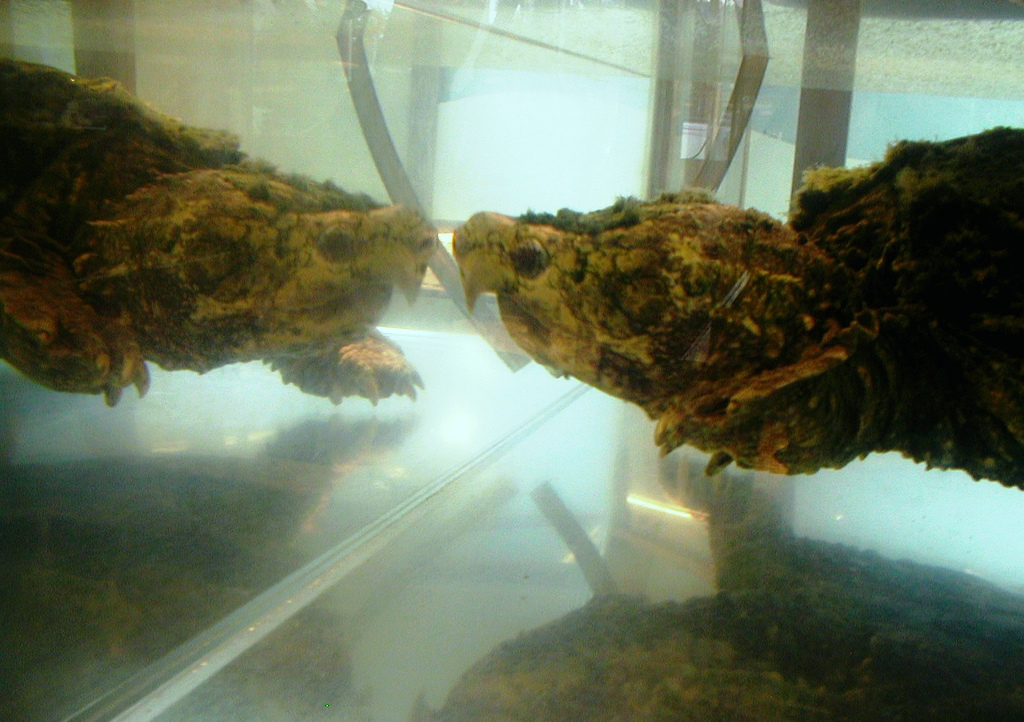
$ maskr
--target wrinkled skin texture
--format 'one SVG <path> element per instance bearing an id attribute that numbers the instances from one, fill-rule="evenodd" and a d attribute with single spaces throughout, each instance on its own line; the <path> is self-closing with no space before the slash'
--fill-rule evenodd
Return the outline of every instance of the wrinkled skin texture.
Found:
<path id="1" fill-rule="evenodd" d="M 334 400 L 356 394 L 374 400 L 398 393 L 413 396 L 420 379 L 398 349 L 374 329 L 396 286 L 414 298 L 437 240 L 425 222 L 414 213 L 399 207 L 380 207 L 366 197 L 346 193 L 332 185 L 282 173 L 239 152 L 236 139 L 224 133 L 190 128 L 147 107 L 111 80 L 83 80 L 43 66 L 0 60 L 0 126 L 5 141 L 0 152 L 0 356 L 28 377 L 50 388 L 69 392 L 102 393 L 112 405 L 129 384 L 144 393 L 148 385 L 147 360 L 168 368 L 203 372 L 232 362 L 263 360 L 304 391 Z"/>
<path id="2" fill-rule="evenodd" d="M 796 199 L 792 222 L 784 225 L 762 214 L 693 197 L 666 197 L 647 204 L 629 200 L 593 214 L 528 215 L 518 220 L 492 214 L 476 214 L 456 233 L 455 249 L 470 301 L 481 292 L 496 292 L 504 321 L 515 340 L 539 362 L 643 407 L 658 423 L 656 439 L 665 452 L 685 443 L 713 454 L 709 472 L 733 461 L 743 467 L 793 474 L 840 466 L 870 452 L 896 450 L 925 463 L 1024 488 L 1024 293 L 1020 285 L 1024 256 L 1024 131 L 1000 129 L 944 143 L 900 143 L 881 162 L 866 169 L 813 171 Z"/>

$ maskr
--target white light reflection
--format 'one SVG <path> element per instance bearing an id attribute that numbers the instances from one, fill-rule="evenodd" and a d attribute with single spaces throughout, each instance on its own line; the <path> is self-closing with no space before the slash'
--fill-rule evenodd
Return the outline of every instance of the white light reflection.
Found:
<path id="1" fill-rule="evenodd" d="M 703 521 L 707 518 L 705 513 L 693 510 L 677 505 L 661 502 L 634 494 L 627 495 L 627 502 L 635 506 L 686 519 L 696 521 Z"/>
<path id="2" fill-rule="evenodd" d="M 479 424 L 474 415 L 461 411 L 446 415 L 440 425 L 438 435 L 445 444 L 456 446 L 464 446 L 470 444 L 476 436 Z"/>

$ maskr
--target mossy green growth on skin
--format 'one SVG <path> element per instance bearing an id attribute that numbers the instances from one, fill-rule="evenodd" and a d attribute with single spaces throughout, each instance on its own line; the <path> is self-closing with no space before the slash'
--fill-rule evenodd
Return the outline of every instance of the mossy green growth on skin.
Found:
<path id="1" fill-rule="evenodd" d="M 242 162 L 233 168 L 239 172 L 233 176 L 235 185 L 255 200 L 270 201 L 272 188 L 271 183 L 282 183 L 299 192 L 294 197 L 302 199 L 302 205 L 289 209 L 295 212 L 313 212 L 334 210 L 369 211 L 383 206 L 367 194 L 347 192 L 331 181 L 320 182 L 296 173 L 282 173 L 272 164 L 262 159 L 254 158 L 247 158 Z M 230 165 L 226 170 L 233 170 Z"/>
<path id="2" fill-rule="evenodd" d="M 976 477 L 1024 488 L 1024 285 L 1024 129 L 999 128 L 976 135 L 942 142 L 906 141 L 894 145 L 883 161 L 861 169 L 821 169 L 810 172 L 787 225 L 758 212 L 684 193 L 644 202 L 629 197 L 594 213 L 529 214 L 516 221 L 479 214 L 461 233 L 463 277 L 482 291 L 495 291 L 506 327 L 519 346 L 542 363 L 640 406 L 657 422 L 656 441 L 666 453 L 684 443 L 742 467 L 792 475 L 839 467 L 872 452 L 898 451 L 932 467 L 961 469 Z"/>
<path id="3" fill-rule="evenodd" d="M 877 720 L 987 720 L 1024 718 L 1024 697 L 1021 693 L 1024 605 L 1020 598 L 968 574 L 909 562 L 889 560 L 872 551 L 795 537 L 785 521 L 784 503 L 768 483 L 748 478 L 723 478 L 707 490 L 712 553 L 720 583 L 718 594 L 657 603 L 638 597 L 600 595 L 562 618 L 508 640 L 470 668 L 452 688 L 442 709 L 414 717 L 420 722 L 530 721 L 567 722 L 576 720 L 657 722 L 668 720 L 867 722 Z"/>
<path id="4" fill-rule="evenodd" d="M 262 359 L 303 391 L 337 401 L 356 394 L 374 401 L 396 394 L 413 396 L 420 379 L 398 349 L 374 329 L 396 286 L 413 298 L 437 243 L 436 234 L 414 209 L 381 206 L 366 195 L 347 193 L 332 183 L 277 171 L 272 164 L 244 155 L 232 133 L 190 127 L 153 109 L 112 80 L 76 78 L 54 68 L 0 59 L 0 128 L 3 132 L 0 168 L 0 357 L 36 382 L 60 391 L 103 394 L 110 405 L 116 403 L 124 387 L 133 385 L 144 395 L 150 381 L 146 363 L 201 372 L 229 363 Z"/>
<path id="5" fill-rule="evenodd" d="M 566 208 L 558 210 L 555 214 L 529 211 L 518 218 L 520 222 L 536 225 L 547 225 L 568 233 L 595 236 L 605 231 L 617 228 L 627 228 L 638 224 L 645 218 L 645 209 L 671 203 L 713 203 L 714 199 L 710 192 L 704 189 L 695 188 L 684 190 L 674 194 L 663 194 L 653 201 L 645 202 L 635 197 L 619 197 L 613 205 L 607 208 L 587 213 L 582 213 Z"/>

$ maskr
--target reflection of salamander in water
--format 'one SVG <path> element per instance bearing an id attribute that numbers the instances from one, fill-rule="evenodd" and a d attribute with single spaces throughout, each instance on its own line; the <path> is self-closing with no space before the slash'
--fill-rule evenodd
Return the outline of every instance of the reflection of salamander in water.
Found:
<path id="1" fill-rule="evenodd" d="M 456 233 L 455 248 L 470 300 L 483 291 L 496 291 L 504 322 L 517 342 L 538 361 L 643 407 L 658 422 L 657 441 L 666 452 L 685 443 L 714 454 L 710 469 L 729 463 L 781 473 L 809 473 L 823 467 L 838 467 L 869 452 L 895 450 L 927 463 L 1024 488 L 1024 188 L 1024 131 L 1003 128 L 943 143 L 905 142 L 895 145 L 882 162 L 859 170 L 821 169 L 809 173 L 787 226 L 759 213 L 692 197 L 666 197 L 650 203 L 627 201 L 591 214 L 528 215 L 518 220 L 492 214 L 476 214 Z"/>
<path id="2" fill-rule="evenodd" d="M 190 128 L 149 108 L 111 80 L 83 80 L 46 67 L 0 59 L 0 356 L 33 380 L 57 390 L 104 394 L 112 404 L 128 384 L 146 391 L 148 359 L 168 369 L 208 370 L 235 361 L 264 360 L 304 391 L 336 400 L 359 394 L 373 400 L 395 394 L 413 395 L 420 379 L 398 349 L 374 329 L 396 285 L 412 297 L 418 289 L 437 238 L 416 213 L 399 207 L 381 207 L 366 197 L 345 193 L 333 185 L 279 172 L 240 153 L 236 140 L 226 133 Z"/>

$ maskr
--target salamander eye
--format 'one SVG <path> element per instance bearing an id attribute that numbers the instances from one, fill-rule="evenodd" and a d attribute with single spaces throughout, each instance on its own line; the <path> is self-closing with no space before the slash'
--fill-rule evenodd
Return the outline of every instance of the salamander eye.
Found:
<path id="1" fill-rule="evenodd" d="M 515 271 L 521 276 L 528 279 L 533 279 L 540 275 L 547 266 L 548 262 L 547 254 L 541 246 L 535 242 L 529 242 L 510 250 L 510 257 Z"/>

